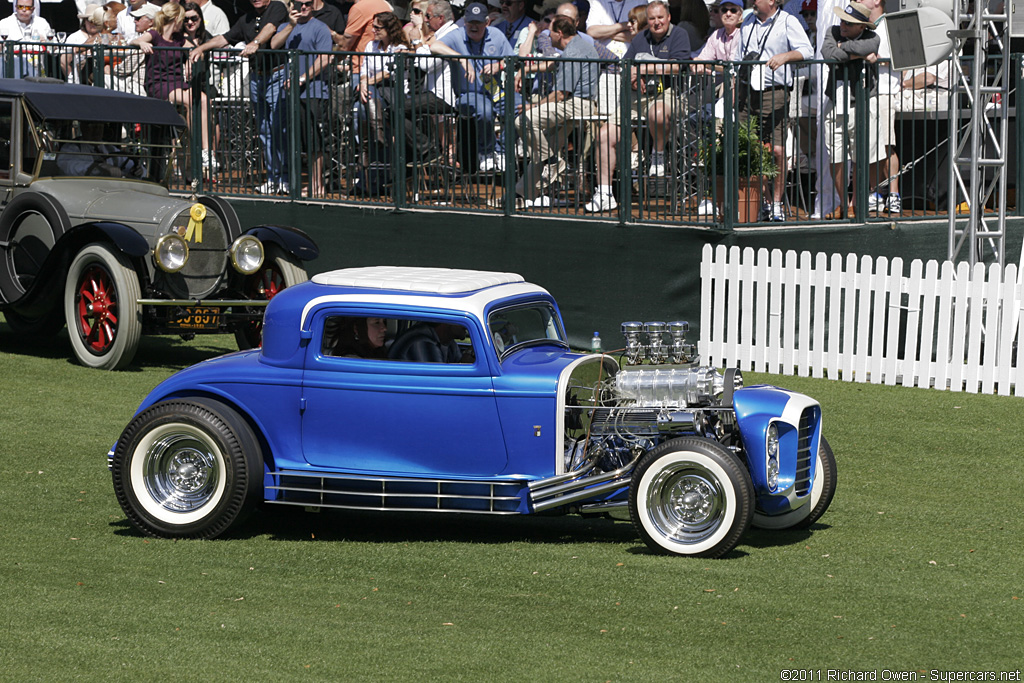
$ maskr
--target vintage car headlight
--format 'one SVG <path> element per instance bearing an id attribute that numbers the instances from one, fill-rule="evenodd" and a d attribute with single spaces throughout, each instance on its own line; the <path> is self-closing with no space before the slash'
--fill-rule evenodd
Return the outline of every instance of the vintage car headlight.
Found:
<path id="1" fill-rule="evenodd" d="M 232 263 L 236 270 L 247 275 L 255 273 L 260 267 L 264 260 L 264 252 L 262 244 L 258 239 L 250 235 L 243 235 L 234 241 L 230 249 Z"/>
<path id="2" fill-rule="evenodd" d="M 779 476 L 779 438 L 777 426 L 773 423 L 769 425 L 766 436 L 766 472 L 767 482 L 769 489 L 774 491 L 778 486 Z"/>
<path id="3" fill-rule="evenodd" d="M 188 246 L 184 239 L 176 233 L 170 233 L 160 237 L 156 243 L 153 254 L 156 265 L 162 270 L 169 273 L 175 273 L 182 269 L 188 261 L 189 253 Z"/>

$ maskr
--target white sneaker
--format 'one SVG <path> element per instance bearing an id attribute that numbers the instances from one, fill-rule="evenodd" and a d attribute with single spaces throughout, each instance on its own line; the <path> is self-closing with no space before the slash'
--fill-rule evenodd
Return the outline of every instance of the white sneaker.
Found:
<path id="1" fill-rule="evenodd" d="M 206 149 L 202 149 L 202 160 L 203 168 L 215 173 L 220 169 L 219 164 L 216 159 L 213 151 Z"/>
<path id="2" fill-rule="evenodd" d="M 886 200 L 879 193 L 875 192 L 868 196 L 868 202 L 867 206 L 869 211 L 881 211 L 885 209 L 886 205 Z"/>
<path id="3" fill-rule="evenodd" d="M 277 194 L 282 195 L 287 195 L 290 193 L 290 189 L 288 183 L 284 181 L 278 182 Z"/>
<path id="4" fill-rule="evenodd" d="M 780 202 L 772 202 L 770 210 L 770 221 L 775 222 L 785 222 L 786 218 L 784 203 Z"/>
<path id="5" fill-rule="evenodd" d="M 486 157 L 481 157 L 479 161 L 479 172 L 484 173 L 500 173 L 505 171 L 505 161 L 504 156 L 497 153 L 491 155 Z"/>
<path id="6" fill-rule="evenodd" d="M 269 180 L 256 188 L 257 192 L 261 194 L 268 194 L 266 195 L 276 194 L 278 190 L 278 184 Z"/>
<path id="7" fill-rule="evenodd" d="M 697 216 L 712 216 L 716 214 L 715 206 L 710 198 L 705 198 L 699 205 L 697 209 Z"/>
<path id="8" fill-rule="evenodd" d="M 649 175 L 653 177 L 664 177 L 666 172 L 665 165 L 665 157 L 664 152 L 652 152 L 650 158 Z"/>
<path id="9" fill-rule="evenodd" d="M 532 200 L 527 199 L 524 203 L 526 208 L 546 208 L 552 206 L 552 202 L 551 198 L 545 195 L 541 195 Z"/>
<path id="10" fill-rule="evenodd" d="M 603 192 L 596 192 L 589 203 L 584 206 L 584 211 L 590 213 L 598 213 L 611 211 L 617 208 L 618 204 L 614 196 Z"/>
<path id="11" fill-rule="evenodd" d="M 890 193 L 888 196 L 886 203 L 886 210 L 891 214 L 898 214 L 902 213 L 901 198 L 900 194 Z"/>

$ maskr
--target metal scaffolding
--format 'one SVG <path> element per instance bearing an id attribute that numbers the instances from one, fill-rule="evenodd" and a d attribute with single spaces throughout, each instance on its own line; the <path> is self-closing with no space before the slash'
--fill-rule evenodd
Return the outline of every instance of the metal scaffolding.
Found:
<path id="1" fill-rule="evenodd" d="M 953 4 L 953 22 L 960 29 L 949 32 L 954 40 L 952 86 L 954 94 L 949 126 L 951 158 L 949 165 L 949 228 L 948 259 L 954 262 L 966 257 L 970 264 L 990 260 L 1004 265 L 1006 227 L 1007 161 L 1011 75 L 1010 38 L 1011 13 L 1006 10 L 1010 3 L 999 2 L 998 12 L 979 0 L 971 13 L 961 12 L 960 1 Z M 965 51 L 974 54 L 967 71 L 962 58 Z M 961 121 L 969 123 L 961 128 Z"/>

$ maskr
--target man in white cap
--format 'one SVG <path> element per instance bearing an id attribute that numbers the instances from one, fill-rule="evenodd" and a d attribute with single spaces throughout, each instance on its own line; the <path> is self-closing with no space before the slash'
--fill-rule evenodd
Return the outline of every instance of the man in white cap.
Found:
<path id="1" fill-rule="evenodd" d="M 840 18 L 840 24 L 829 29 L 821 46 L 823 59 L 840 62 L 831 71 L 825 90 L 834 104 L 826 114 L 825 144 L 832 162 L 831 168 L 836 190 L 840 197 L 840 204 L 834 213 L 839 215 L 845 205 L 847 181 L 845 159 L 849 158 L 855 165 L 859 161 L 856 157 L 855 124 L 854 112 L 857 100 L 870 97 L 877 86 L 877 68 L 874 64 L 881 40 L 874 30 L 874 23 L 870 18 L 870 10 L 862 3 L 853 1 L 845 9 L 833 8 L 833 12 Z M 875 163 L 887 157 L 883 140 L 879 140 L 877 126 L 872 124 L 869 136 L 869 163 Z"/>
<path id="2" fill-rule="evenodd" d="M 138 35 L 147 31 L 151 28 L 159 10 L 159 6 L 146 0 L 129 0 L 129 5 L 117 15 L 117 26 L 126 43 L 135 39 Z"/>

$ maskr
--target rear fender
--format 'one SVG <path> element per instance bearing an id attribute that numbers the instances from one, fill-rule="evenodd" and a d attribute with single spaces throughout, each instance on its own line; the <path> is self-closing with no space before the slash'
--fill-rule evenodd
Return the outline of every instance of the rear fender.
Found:
<path id="1" fill-rule="evenodd" d="M 70 264 L 77 253 L 88 244 L 99 243 L 107 244 L 130 258 L 142 280 L 146 279 L 145 268 L 138 262 L 150 252 L 149 243 L 133 228 L 123 224 L 111 222 L 91 222 L 74 227 L 59 238 L 40 268 L 39 273 L 33 285 L 16 301 L 6 302 L 25 315 L 41 315 L 49 311 L 54 306 L 59 306 Z"/>
<path id="2" fill-rule="evenodd" d="M 319 254 L 319 250 L 315 242 L 305 233 L 299 229 L 286 226 L 264 225 L 251 228 L 245 233 L 256 237 L 265 244 L 274 244 L 301 261 L 310 261 L 316 259 Z"/>

